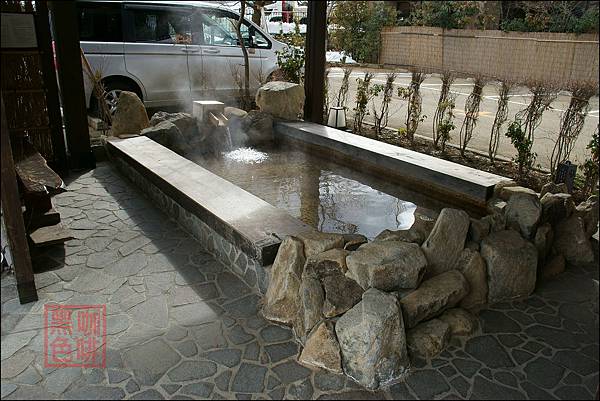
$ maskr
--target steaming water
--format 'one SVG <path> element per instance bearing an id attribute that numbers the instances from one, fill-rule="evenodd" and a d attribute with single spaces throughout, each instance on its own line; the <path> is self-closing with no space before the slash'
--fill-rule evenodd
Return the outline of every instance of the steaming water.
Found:
<path id="1" fill-rule="evenodd" d="M 432 217 L 447 204 L 382 178 L 358 171 L 361 166 L 351 169 L 320 157 L 309 155 L 300 150 L 277 146 L 266 146 L 255 148 L 241 148 L 228 152 L 224 152 L 219 158 L 202 156 L 189 157 L 191 160 L 277 207 L 285 210 L 295 217 L 320 230 L 329 232 L 360 233 L 371 239 L 385 229 L 408 229 L 413 224 L 415 213 Z"/>

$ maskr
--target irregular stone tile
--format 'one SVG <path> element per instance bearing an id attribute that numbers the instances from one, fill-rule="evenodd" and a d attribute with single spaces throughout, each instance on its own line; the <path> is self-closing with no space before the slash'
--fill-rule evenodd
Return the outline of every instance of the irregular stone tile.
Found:
<path id="1" fill-rule="evenodd" d="M 443 376 L 438 372 L 434 370 L 421 370 L 410 374 L 406 380 L 407 385 L 412 389 L 419 399 L 432 399 L 436 396 L 450 390 L 450 388 Z"/>
<path id="2" fill-rule="evenodd" d="M 513 348 L 523 343 L 525 341 L 518 336 L 513 334 L 501 334 L 497 336 L 497 337 L 504 346 L 511 348 Z"/>
<path id="3" fill-rule="evenodd" d="M 43 379 L 37 371 L 33 366 L 28 366 L 23 372 L 13 379 L 15 383 L 33 385 L 38 383 L 43 380 Z"/>
<path id="4" fill-rule="evenodd" d="M 154 385 L 169 369 L 177 364 L 182 359 L 179 355 L 161 339 L 156 339 L 147 343 L 133 347 L 124 353 L 123 357 L 127 366 L 133 371 L 136 381 L 143 385 Z"/>
<path id="5" fill-rule="evenodd" d="M 525 395 L 519 391 L 497 384 L 480 376 L 476 376 L 472 390 L 472 397 L 476 399 L 496 399 L 513 400 L 526 399 Z"/>
<path id="6" fill-rule="evenodd" d="M 288 340 L 292 338 L 292 333 L 290 329 L 286 327 L 283 327 L 275 325 L 270 325 L 263 328 L 260 332 L 260 336 L 265 342 L 269 343 L 273 343 L 280 342 Z"/>
<path id="7" fill-rule="evenodd" d="M 135 395 L 130 398 L 132 400 L 163 400 L 164 398 L 161 393 L 154 389 L 149 389 L 144 391 L 143 391 Z"/>
<path id="8" fill-rule="evenodd" d="M 230 317 L 235 318 L 246 318 L 251 317 L 256 315 L 258 311 L 258 303 L 260 299 L 259 295 L 252 294 L 232 302 L 223 304 L 223 308 L 227 311 Z"/>
<path id="9" fill-rule="evenodd" d="M 151 239 L 145 236 L 139 236 L 135 238 L 125 242 L 125 244 L 119 249 L 119 253 L 123 256 L 127 256 L 142 247 L 151 242 Z"/>
<path id="10" fill-rule="evenodd" d="M 188 327 L 216 321 L 219 317 L 222 311 L 218 306 L 203 302 L 198 304 L 191 304 L 175 307 L 171 309 L 170 314 L 180 325 Z"/>
<path id="11" fill-rule="evenodd" d="M 17 385 L 16 385 L 12 383 L 4 383 L 4 382 L 0 384 L 0 398 L 4 399 L 14 392 L 17 388 Z"/>
<path id="12" fill-rule="evenodd" d="M 533 383 L 547 389 L 552 389 L 559 383 L 563 375 L 564 369 L 545 358 L 540 357 L 530 362 L 525 366 L 524 371 L 527 375 L 527 379 Z"/>
<path id="13" fill-rule="evenodd" d="M 104 371 L 103 369 L 95 368 L 94 368 L 90 370 L 84 376 L 84 380 L 86 384 L 99 384 L 103 382 L 105 378 Z"/>
<path id="14" fill-rule="evenodd" d="M 518 365 L 522 365 L 529 360 L 534 357 L 534 355 L 528 352 L 517 349 L 511 351 L 513 358 Z"/>
<path id="15" fill-rule="evenodd" d="M 168 340 L 173 341 L 179 341 L 183 339 L 187 336 L 188 332 L 188 330 L 182 327 L 178 326 L 174 326 L 167 332 L 166 337 Z"/>
<path id="16" fill-rule="evenodd" d="M 157 296 L 148 299 L 144 302 L 137 305 L 130 309 L 128 313 L 134 320 L 148 324 L 158 328 L 166 328 L 168 325 L 168 315 L 167 300 L 165 296 Z"/>
<path id="17" fill-rule="evenodd" d="M 88 267 L 100 269 L 105 267 L 117 261 L 120 257 L 117 252 L 113 251 L 106 251 L 102 252 L 96 252 L 89 255 L 87 259 L 86 264 Z M 94 238 L 86 240 L 88 241 L 92 240 L 92 239 L 96 240 L 100 240 L 105 238 Z"/>
<path id="18" fill-rule="evenodd" d="M 46 381 L 45 388 L 50 392 L 56 394 L 61 394 L 74 382 L 80 377 L 82 373 L 81 368 L 77 367 L 76 368 L 68 367 L 61 367 L 63 368 L 57 369 L 46 377 Z"/>
<path id="19" fill-rule="evenodd" d="M 174 393 L 180 388 L 181 388 L 181 385 L 177 384 L 162 384 L 161 387 L 170 395 Z"/>
<path id="20" fill-rule="evenodd" d="M 182 361 L 179 365 L 168 372 L 168 377 L 175 382 L 180 382 L 198 379 L 204 379 L 213 376 L 217 370 L 217 366 L 215 363 L 208 361 Z"/>
<path id="21" fill-rule="evenodd" d="M 557 351 L 552 358 L 552 361 L 556 364 L 571 370 L 583 376 L 586 376 L 591 374 L 598 370 L 598 362 L 584 356 L 580 352 L 570 351 Z"/>
<path id="22" fill-rule="evenodd" d="M 127 312 L 134 307 L 140 304 L 146 300 L 146 296 L 142 293 L 137 293 L 129 287 L 125 287 L 128 288 L 127 292 L 132 294 L 122 300 L 119 304 L 120 307 L 123 312 Z"/>
<path id="23" fill-rule="evenodd" d="M 186 342 L 176 344 L 175 347 L 184 357 L 191 357 L 197 354 L 198 351 L 196 345 L 193 341 L 189 340 L 190 341 L 184 341 Z"/>
<path id="24" fill-rule="evenodd" d="M 297 354 L 298 350 L 298 345 L 294 342 L 286 342 L 288 343 L 272 344 L 264 346 L 266 352 L 269 356 L 272 363 L 276 363 L 284 359 Z"/>
<path id="25" fill-rule="evenodd" d="M 214 380 L 215 384 L 219 390 L 224 391 L 224 392 L 229 391 L 229 384 L 232 374 L 231 370 L 226 370 L 217 376 Z"/>
<path id="26" fill-rule="evenodd" d="M 246 360 L 257 361 L 258 361 L 259 357 L 260 350 L 259 346 L 257 342 L 253 342 L 251 343 L 246 345 L 243 358 Z"/>
<path id="27" fill-rule="evenodd" d="M 108 379 L 110 384 L 120 383 L 126 380 L 131 377 L 128 373 L 119 370 L 109 369 L 108 372 Z"/>
<path id="28" fill-rule="evenodd" d="M 21 332 L 17 334 L 10 334 L 2 337 L 0 351 L 1 355 L 1 359 L 3 362 L 7 359 L 14 355 L 15 353 L 28 344 L 37 333 L 34 331 L 28 331 L 26 332 Z M 21 371 L 25 369 L 25 365 Z M 23 366 L 20 363 L 19 366 Z M 21 372 L 15 373 L 17 374 Z M 4 363 L 3 366 L 4 369 Z"/>
<path id="29" fill-rule="evenodd" d="M 452 388 L 457 391 L 460 396 L 464 398 L 466 398 L 468 393 L 469 388 L 470 390 L 470 385 L 463 377 L 459 376 L 458 376 L 454 378 L 449 382 Z"/>
<path id="30" fill-rule="evenodd" d="M 35 358 L 35 354 L 28 350 L 24 350 L 24 351 L 16 353 L 13 352 L 13 355 L 2 360 L 0 372 L 0 379 L 8 379 L 14 377 L 18 375 L 22 372 L 32 363 Z M 4 352 L 5 344 L 4 337 L 2 337 L 2 352 Z M 8 343 L 5 347 L 9 347 Z M 2 316 L 3 321 L 5 316 Z M 9 352 L 8 348 L 6 352 Z M 32 337 L 28 338 L 31 340 Z M 34 335 L 36 334 L 32 332 Z"/>
<path id="31" fill-rule="evenodd" d="M 577 349 L 579 346 L 579 340 L 581 337 L 576 335 L 573 333 L 563 330 L 546 327 L 538 325 L 534 325 L 525 329 L 526 334 L 554 348 L 561 349 L 567 348 L 572 349 Z"/>
<path id="32" fill-rule="evenodd" d="M 211 283 L 200 284 L 189 286 L 175 286 L 171 292 L 172 300 L 172 306 L 178 306 L 217 298 L 219 295 L 218 291 L 215 285 Z"/>
<path id="33" fill-rule="evenodd" d="M 288 390 L 288 396 L 294 399 L 305 400 L 313 399 L 312 398 L 314 391 L 313 387 L 310 381 L 310 379 L 306 379 L 300 383 L 292 385 Z"/>
<path id="34" fill-rule="evenodd" d="M 231 342 L 237 345 L 246 343 L 251 341 L 255 339 L 254 335 L 248 334 L 240 325 L 236 325 L 228 331 L 228 337 Z"/>
<path id="35" fill-rule="evenodd" d="M 208 398 L 211 394 L 214 388 L 214 384 L 211 383 L 201 382 L 186 385 L 179 391 L 182 393 L 196 396 L 200 398 Z M 171 398 L 176 400 L 176 397 Z M 180 397 L 182 396 L 177 396 Z M 185 399 L 187 398 L 182 398 Z"/>
<path id="36" fill-rule="evenodd" d="M 480 361 L 489 368 L 493 368 L 512 367 L 514 364 L 509 356 L 499 342 L 493 337 L 489 335 L 485 335 L 472 338 L 468 340 L 465 346 L 465 351 L 479 361 Z"/>
<path id="37" fill-rule="evenodd" d="M 236 276 L 229 272 L 224 271 L 218 274 L 216 281 L 220 289 L 222 294 L 227 298 L 232 300 L 238 298 L 251 292 L 250 288 L 241 280 Z"/>
<path id="38" fill-rule="evenodd" d="M 277 376 L 282 383 L 287 384 L 297 381 L 306 377 L 310 375 L 311 371 L 308 369 L 300 365 L 296 361 L 291 360 L 291 361 L 284 362 L 271 369 Z"/>
<path id="39" fill-rule="evenodd" d="M 208 350 L 227 347 L 228 343 L 225 336 L 221 322 L 214 322 L 190 328 L 190 331 L 193 336 L 196 343 L 202 350 Z"/>
<path id="40" fill-rule="evenodd" d="M 212 361 L 213 361 L 231 368 L 238 365 L 241 359 L 241 351 L 236 349 L 224 349 L 208 352 L 202 356 Z"/>
<path id="41" fill-rule="evenodd" d="M 142 270 L 147 264 L 146 255 L 142 253 L 135 253 L 127 256 L 108 266 L 103 269 L 110 274 L 117 277 L 125 277 L 132 276 L 136 274 Z"/>
<path id="42" fill-rule="evenodd" d="M 235 392 L 254 393 L 261 393 L 264 389 L 264 384 L 267 368 L 257 365 L 246 363 L 242 363 L 231 384 L 231 390 Z"/>
<path id="43" fill-rule="evenodd" d="M 115 279 L 113 276 L 106 274 L 101 271 L 91 270 L 87 270 L 83 275 L 79 276 L 65 286 L 72 291 L 83 293 L 93 293 L 98 292 L 108 287 Z"/>
<path id="44" fill-rule="evenodd" d="M 561 387 L 553 393 L 560 399 L 565 400 L 577 400 L 592 399 L 592 395 L 584 388 L 579 386 L 561 386 Z"/>
<path id="45" fill-rule="evenodd" d="M 517 333 L 521 332 L 521 328 L 519 324 L 515 321 L 503 313 L 498 311 L 488 309 L 481 312 L 479 316 L 482 326 L 482 331 L 485 333 Z"/>
<path id="46" fill-rule="evenodd" d="M 521 385 L 522 389 L 527 393 L 528 399 L 537 400 L 552 400 L 557 398 L 552 395 L 541 389 L 535 385 L 529 382 L 522 382 Z"/>

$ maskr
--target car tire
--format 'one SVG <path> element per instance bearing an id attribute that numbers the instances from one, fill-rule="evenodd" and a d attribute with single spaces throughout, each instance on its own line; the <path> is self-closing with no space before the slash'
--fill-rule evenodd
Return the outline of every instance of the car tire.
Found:
<path id="1" fill-rule="evenodd" d="M 112 115 L 114 113 L 120 92 L 125 91 L 135 92 L 142 101 L 143 98 L 140 89 L 134 84 L 125 80 L 119 79 L 111 79 L 103 81 L 105 92 L 105 100 Z M 89 114 L 100 119 L 100 109 L 98 100 L 92 92 L 92 97 L 91 97 Z"/>

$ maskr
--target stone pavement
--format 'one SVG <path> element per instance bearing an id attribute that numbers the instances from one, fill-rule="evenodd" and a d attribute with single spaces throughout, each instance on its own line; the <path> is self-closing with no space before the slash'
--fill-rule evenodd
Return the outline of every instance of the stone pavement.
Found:
<path id="1" fill-rule="evenodd" d="M 591 278 L 598 278 L 598 270 L 571 269 L 554 281 L 543 284 L 528 301 L 503 304 L 482 313 L 480 334 L 463 344 L 453 344 L 439 357 L 428 363 L 417 362 L 407 380 L 377 393 L 366 392 L 345 377 L 303 367 L 296 362 L 297 347 L 290 330 L 269 323 L 257 315 L 259 297 L 212 257 L 200 251 L 194 240 L 159 211 L 113 169 L 110 164 L 102 163 L 94 170 L 79 176 L 69 186 L 70 191 L 55 197 L 55 204 L 76 238 L 64 245 L 47 248 L 34 257 L 40 300 L 33 304 L 19 305 L 13 275 L 2 276 L 1 398 L 10 399 L 36 398 L 55 399 L 157 399 L 229 398 L 248 399 L 314 398 L 330 399 L 365 398 L 412 399 L 416 398 L 541 399 L 593 399 L 598 383 L 598 315 Z M 45 368 L 43 358 L 43 307 L 46 303 L 107 305 L 107 368 Z"/>

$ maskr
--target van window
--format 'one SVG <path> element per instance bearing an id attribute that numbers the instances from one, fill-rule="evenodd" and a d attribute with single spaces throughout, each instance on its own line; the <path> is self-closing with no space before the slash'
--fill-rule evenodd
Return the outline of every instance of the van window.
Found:
<path id="1" fill-rule="evenodd" d="M 191 35 L 190 18 L 188 13 L 181 11 L 158 9 L 133 9 L 135 32 L 135 42 L 142 42 L 176 44 L 187 44 L 191 43 Z"/>
<path id="2" fill-rule="evenodd" d="M 80 41 L 117 42 L 123 42 L 122 30 L 121 4 L 99 3 L 93 3 L 77 2 L 78 6 L 78 16 Z"/>
<path id="3" fill-rule="evenodd" d="M 195 13 L 193 20 L 194 28 L 194 43 L 215 46 L 239 46 L 238 42 L 236 28 L 238 21 L 238 17 L 233 14 L 218 10 L 207 10 L 205 9 Z M 245 21 L 243 21 L 240 32 L 246 46 L 253 47 L 270 48 L 270 43 L 268 40 Z"/>

